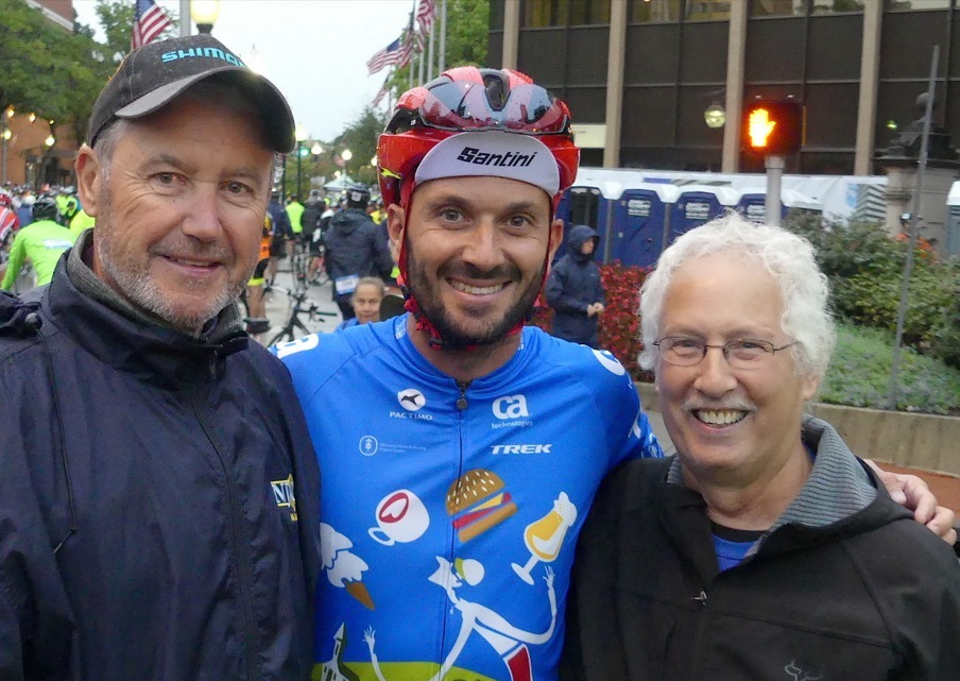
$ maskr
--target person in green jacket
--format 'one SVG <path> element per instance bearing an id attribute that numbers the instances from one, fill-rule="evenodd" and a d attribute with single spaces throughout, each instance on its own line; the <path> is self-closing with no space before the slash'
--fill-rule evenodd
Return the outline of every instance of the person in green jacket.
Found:
<path id="1" fill-rule="evenodd" d="M 17 279 L 25 259 L 30 260 L 36 273 L 36 286 L 48 284 L 52 278 L 57 263 L 62 253 L 72 246 L 78 235 L 55 221 L 58 213 L 56 202 L 48 198 L 42 198 L 37 200 L 32 209 L 33 222 L 18 231 L 11 246 L 8 266 L 0 286 L 1 290 L 10 290 Z"/>
<path id="2" fill-rule="evenodd" d="M 95 222 L 95 218 L 87 214 L 81 206 L 74 215 L 69 224 L 69 228 L 71 232 L 78 234 L 86 229 L 94 226 Z"/>
<path id="3" fill-rule="evenodd" d="M 291 229 L 296 239 L 302 233 L 302 216 L 305 208 L 296 195 L 292 195 L 288 203 L 285 208 L 291 224 Z"/>

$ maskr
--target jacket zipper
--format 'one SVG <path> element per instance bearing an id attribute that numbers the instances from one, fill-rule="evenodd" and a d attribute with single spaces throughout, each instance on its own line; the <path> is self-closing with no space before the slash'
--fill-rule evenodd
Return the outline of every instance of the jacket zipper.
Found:
<path id="1" fill-rule="evenodd" d="M 230 536 L 231 552 L 237 567 L 240 600 L 244 623 L 245 657 L 248 680 L 253 681 L 258 678 L 258 667 L 255 657 L 257 641 L 252 610 L 250 591 L 252 587 L 252 579 L 249 566 L 243 555 L 244 543 L 240 541 L 240 532 L 237 519 L 241 516 L 236 485 L 224 455 L 211 435 L 197 405 L 197 394 L 194 390 L 191 394 L 191 403 L 195 415 L 205 435 L 216 453 L 225 477 L 230 512 L 228 520 Z M 215 373 L 215 366 L 210 366 L 211 374 Z"/>
<path id="2" fill-rule="evenodd" d="M 703 587 L 697 596 L 691 597 L 691 600 L 697 602 L 698 618 L 697 629 L 694 644 L 691 648 L 691 653 L 695 663 L 690 678 L 699 678 L 701 673 L 700 666 L 704 657 L 701 652 L 707 616 L 706 609 L 708 605 L 708 595 Z"/>

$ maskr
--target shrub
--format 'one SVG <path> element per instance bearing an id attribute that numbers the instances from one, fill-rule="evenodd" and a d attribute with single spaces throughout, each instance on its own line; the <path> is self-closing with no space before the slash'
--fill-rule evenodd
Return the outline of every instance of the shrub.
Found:
<path id="1" fill-rule="evenodd" d="M 648 372 L 642 372 L 637 363 L 637 358 L 642 348 L 638 310 L 639 304 L 639 290 L 649 270 L 644 268 L 623 266 L 617 262 L 600 266 L 601 279 L 606 292 L 605 310 L 600 320 L 599 329 L 599 345 L 613 354 L 634 378 L 648 380 L 652 377 Z M 553 310 L 544 303 L 538 306 L 530 323 L 548 332 L 552 329 Z"/>
<path id="2" fill-rule="evenodd" d="M 887 407 L 894 334 L 879 330 L 841 324 L 838 329 L 838 343 L 830 366 L 820 389 L 819 400 L 827 403 L 882 409 Z M 901 355 L 896 409 L 901 410 L 960 415 L 960 370 L 945 367 L 939 360 L 924 356 L 911 348 L 903 347 Z"/>
<path id="3" fill-rule="evenodd" d="M 907 243 L 890 238 L 879 224 L 859 221 L 823 223 L 809 216 L 792 216 L 783 223 L 785 227 L 808 238 L 817 249 L 818 263 L 830 281 L 833 307 L 839 316 L 854 323 L 894 332 L 897 324 L 904 270 L 908 248 Z M 939 261 L 927 251 L 917 248 L 914 257 L 904 328 L 904 341 L 923 351 L 930 351 L 960 369 L 960 350 L 956 341 L 960 336 L 960 310 L 956 299 L 960 290 L 960 266 Z"/>
<path id="4" fill-rule="evenodd" d="M 636 378 L 648 378 L 636 362 L 642 347 L 640 334 L 639 299 L 640 289 L 649 270 L 645 268 L 623 266 L 618 263 L 600 266 L 602 280 L 606 293 L 606 303 L 599 327 L 599 337 L 601 347 L 610 351 L 624 366 L 630 374 Z"/>

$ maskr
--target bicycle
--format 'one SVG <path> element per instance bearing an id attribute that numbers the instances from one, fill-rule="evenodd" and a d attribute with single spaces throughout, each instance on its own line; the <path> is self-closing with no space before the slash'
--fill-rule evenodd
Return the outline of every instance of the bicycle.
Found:
<path id="1" fill-rule="evenodd" d="M 311 333 L 311 332 L 300 318 L 301 313 L 306 313 L 310 321 L 316 321 L 316 317 L 339 317 L 338 312 L 329 312 L 320 310 L 318 304 L 308 299 L 306 290 L 298 288 L 293 291 L 274 286 L 272 290 L 286 294 L 291 300 L 290 313 L 282 329 L 267 342 L 267 348 L 281 342 L 292 341 Z"/>

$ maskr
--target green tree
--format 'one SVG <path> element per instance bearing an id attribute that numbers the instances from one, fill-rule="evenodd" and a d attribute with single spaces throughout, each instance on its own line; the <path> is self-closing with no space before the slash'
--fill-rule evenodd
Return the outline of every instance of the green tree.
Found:
<path id="1" fill-rule="evenodd" d="M 372 185 L 376 183 L 376 171 L 369 162 L 376 154 L 377 140 L 385 125 L 386 119 L 384 114 L 371 106 L 366 106 L 356 120 L 349 124 L 342 134 L 334 140 L 334 145 L 339 149 L 350 149 L 353 158 L 345 165 L 349 175 L 355 179 L 365 184 Z"/>
<path id="2" fill-rule="evenodd" d="M 113 67 L 97 60 L 98 46 L 88 35 L 68 32 L 46 19 L 39 10 L 30 7 L 20 0 L 0 0 L 0 61 L 3 65 L 3 76 L 0 80 L 0 111 L 11 105 L 19 112 L 33 111 L 41 118 L 54 121 L 52 132 L 58 134 L 57 127 L 66 126 L 81 140 L 93 101 Z"/>

